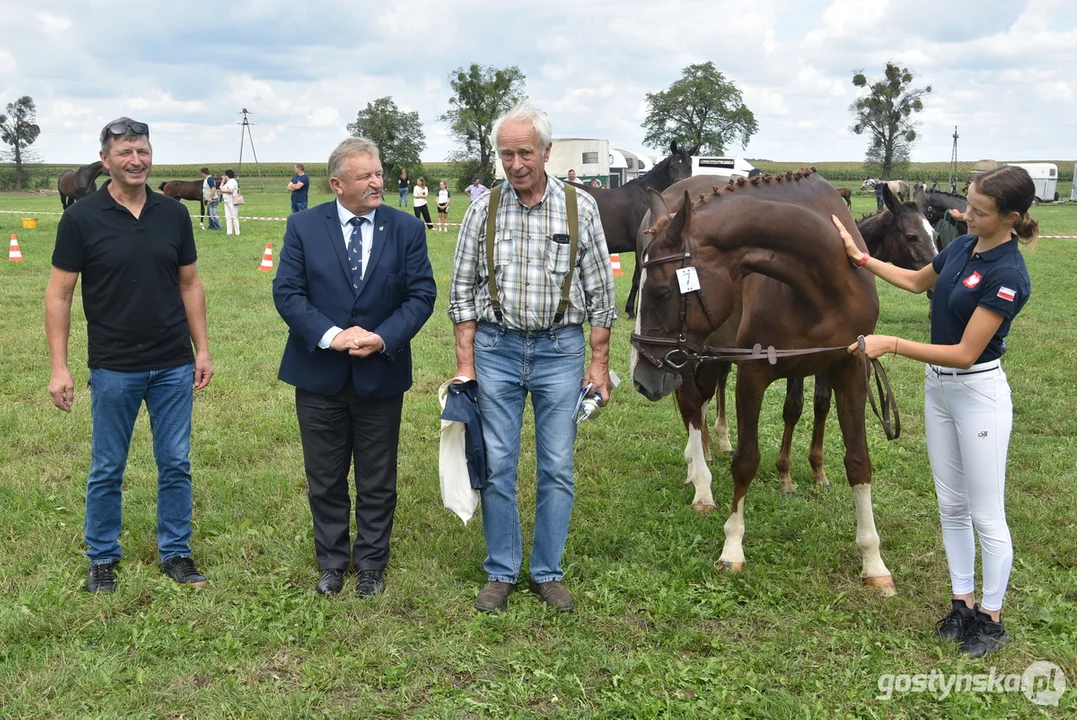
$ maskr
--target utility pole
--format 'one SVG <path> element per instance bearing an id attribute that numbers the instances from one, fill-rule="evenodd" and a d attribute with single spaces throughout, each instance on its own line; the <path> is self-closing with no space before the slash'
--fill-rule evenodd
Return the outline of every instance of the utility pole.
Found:
<path id="1" fill-rule="evenodd" d="M 248 119 L 248 115 L 251 114 L 245 107 L 241 111 L 242 116 L 241 129 L 241 141 L 237 174 L 241 176 L 242 168 L 244 143 L 245 139 L 249 139 L 254 157 L 254 161 L 259 178 L 261 189 L 263 193 L 265 192 L 264 185 L 264 181 L 261 174 L 253 139 L 250 128 L 251 124 Z"/>
<path id="2" fill-rule="evenodd" d="M 958 176 L 957 165 L 958 131 L 957 125 L 955 127 L 953 137 L 953 142 L 950 166 L 950 173 L 949 177 L 950 185 L 950 190 L 953 194 L 957 192 L 957 182 Z"/>

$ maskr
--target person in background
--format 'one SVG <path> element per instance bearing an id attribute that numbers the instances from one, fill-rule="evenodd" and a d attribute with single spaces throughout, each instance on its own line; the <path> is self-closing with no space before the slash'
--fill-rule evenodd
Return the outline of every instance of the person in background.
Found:
<path id="1" fill-rule="evenodd" d="M 438 231 L 444 232 L 448 230 L 448 211 L 451 200 L 451 193 L 448 189 L 445 180 L 439 181 L 439 188 L 436 196 L 438 220 Z"/>
<path id="2" fill-rule="evenodd" d="M 569 169 L 566 182 L 579 183 L 579 181 L 577 178 L 576 171 L 573 169 Z"/>
<path id="3" fill-rule="evenodd" d="M 593 188 L 603 188 L 601 181 L 596 178 L 594 178 L 590 181 L 589 186 Z"/>
<path id="4" fill-rule="evenodd" d="M 278 378 L 293 386 L 313 525 L 316 558 L 321 573 L 315 589 L 323 597 L 341 593 L 344 573 L 352 563 L 358 572 L 356 591 L 361 598 L 382 593 L 397 499 L 397 466 L 403 394 L 412 385 L 412 358 L 410 342 L 433 312 L 436 290 L 422 223 L 406 213 L 383 204 L 384 178 L 377 145 L 355 136 L 342 142 L 329 156 L 328 173 L 336 199 L 288 218 L 278 269 L 273 284 L 273 302 L 289 329 Z M 350 542 L 349 472 L 354 462 L 356 541 Z"/>
<path id="5" fill-rule="evenodd" d="M 193 562 L 191 549 L 192 485 L 190 461 L 193 392 L 207 387 L 214 373 L 209 351 L 205 294 L 196 266 L 197 254 L 190 214 L 183 203 L 153 191 L 146 183 L 153 165 L 148 125 L 123 116 L 106 125 L 100 133 L 100 157 L 110 177 L 102 188 L 69 207 L 60 218 L 45 301 L 45 327 L 52 369 L 48 390 L 54 406 L 69 414 L 74 400 L 74 383 L 68 366 L 71 308 L 75 285 L 81 275 L 82 303 L 87 322 L 92 433 L 84 534 L 90 564 L 85 588 L 92 593 L 116 591 L 115 569 L 121 559 L 122 502 L 124 474 L 132 435 L 141 406 L 146 403 L 157 471 L 157 544 L 161 571 L 180 584 L 202 588 L 208 581 Z"/>
<path id="6" fill-rule="evenodd" d="M 398 188 L 399 194 L 398 207 L 406 207 L 407 203 L 407 198 L 409 186 L 409 182 L 406 168 L 402 168 L 400 174 L 398 182 Z"/>
<path id="7" fill-rule="evenodd" d="M 225 171 L 225 176 L 220 186 L 219 191 L 223 199 L 226 223 L 226 235 L 231 236 L 231 235 L 240 236 L 240 231 L 238 209 L 234 202 L 234 194 L 239 188 L 238 182 L 235 178 L 235 174 L 233 170 L 229 169 Z"/>
<path id="8" fill-rule="evenodd" d="M 472 202 L 483 193 L 489 190 L 481 181 L 481 178 L 475 177 L 470 185 L 465 190 L 469 197 L 471 202 Z"/>
<path id="9" fill-rule="evenodd" d="M 488 552 L 483 567 L 488 580 L 474 602 L 480 612 L 503 612 L 522 566 L 522 543 L 517 491 L 518 467 L 526 397 L 532 395 L 537 463 L 535 519 L 529 569 L 529 587 L 548 606 L 562 613 L 575 609 L 574 597 L 563 584 L 562 562 L 574 499 L 575 405 L 583 385 L 590 383 L 607 401 L 611 387 L 608 367 L 610 330 L 616 318 L 613 275 L 597 205 L 591 194 L 574 191 L 578 214 L 577 228 L 569 228 L 569 197 L 563 182 L 545 172 L 552 145 L 552 130 L 547 115 L 525 101 L 494 122 L 491 138 L 505 172 L 495 215 L 495 237 L 487 239 L 487 221 L 494 193 L 484 193 L 466 210 L 454 257 L 448 314 L 454 324 L 457 376 L 477 380 L 487 464 L 487 482 L 481 491 L 483 528 Z M 585 371 L 584 320 L 590 323 L 591 360 Z M 573 235 L 578 241 L 575 261 L 571 260 Z M 566 278 L 568 302 L 560 312 Z M 487 267 L 495 267 L 493 279 Z"/>
<path id="10" fill-rule="evenodd" d="M 416 218 L 423 218 L 427 229 L 433 229 L 428 207 L 428 199 L 429 189 L 426 184 L 423 175 L 417 178 L 415 186 L 412 193 L 413 197 L 413 211 Z"/>
<path id="11" fill-rule="evenodd" d="M 963 652 L 977 658 L 994 651 L 1011 641 L 1000 616 L 1014 555 L 1004 505 L 1007 454 L 1013 421 L 1011 391 L 1001 361 L 1011 324 L 1031 296 L 1031 279 L 1017 243 L 1035 241 L 1039 223 L 1027 214 L 1035 196 L 1035 186 L 1024 168 L 1005 166 L 979 174 L 969 186 L 966 213 L 950 212 L 968 223 L 969 234 L 955 238 L 924 269 L 910 270 L 876 260 L 858 248 L 837 218 L 833 217 L 851 261 L 898 288 L 919 294 L 932 289 L 930 344 L 891 336 L 869 335 L 864 348 L 870 359 L 891 353 L 926 363 L 924 423 L 929 459 L 939 505 L 943 540 L 951 577 L 951 612 L 938 622 L 936 638 L 959 643 Z M 977 535 L 982 555 L 982 603 L 975 603 L 975 564 Z M 848 351 L 859 354 L 856 343 Z"/>
<path id="12" fill-rule="evenodd" d="M 217 192 L 216 181 L 207 168 L 203 167 L 200 171 L 203 177 L 202 194 L 207 213 L 209 230 L 220 230 L 221 227 L 218 215 L 218 208 L 220 201 L 220 197 Z"/>
<path id="13" fill-rule="evenodd" d="M 291 212 L 294 213 L 307 209 L 308 205 L 310 179 L 305 172 L 305 166 L 301 163 L 297 163 L 294 168 L 295 174 L 286 187 L 291 193 Z"/>
<path id="14" fill-rule="evenodd" d="M 879 179 L 876 183 L 874 190 L 877 203 L 877 212 L 881 212 L 885 208 L 884 188 L 886 181 Z"/>

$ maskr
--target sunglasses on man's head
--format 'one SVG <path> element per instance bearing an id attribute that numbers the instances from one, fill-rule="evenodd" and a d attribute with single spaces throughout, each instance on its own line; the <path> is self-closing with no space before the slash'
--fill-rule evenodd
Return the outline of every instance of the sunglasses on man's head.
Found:
<path id="1" fill-rule="evenodd" d="M 124 135 L 129 131 L 137 135 L 148 135 L 149 129 L 147 124 L 135 121 L 122 121 L 111 124 L 107 128 L 108 132 L 113 135 L 120 136 Z"/>

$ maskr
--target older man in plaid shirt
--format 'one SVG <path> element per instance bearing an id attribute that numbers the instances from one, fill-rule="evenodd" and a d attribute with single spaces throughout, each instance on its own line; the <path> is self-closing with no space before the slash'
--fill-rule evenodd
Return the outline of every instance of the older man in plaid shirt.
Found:
<path id="1" fill-rule="evenodd" d="M 536 518 L 529 569 L 530 587 L 548 605 L 563 613 L 574 609 L 573 597 L 563 585 L 561 564 L 574 498 L 575 404 L 582 386 L 589 383 L 609 399 L 609 337 L 616 316 L 613 276 L 597 206 L 592 197 L 581 191 L 576 200 L 578 246 L 574 263 L 564 182 L 546 174 L 545 167 L 552 145 L 552 130 L 546 114 L 524 102 L 496 121 L 491 136 L 508 179 L 500 188 L 493 242 L 487 244 L 487 223 L 492 193 L 483 194 L 470 204 L 462 223 L 452 273 L 449 315 L 454 325 L 458 375 L 477 379 L 488 467 L 487 483 L 480 493 L 487 556 L 483 566 L 489 579 L 474 603 L 481 612 L 502 612 L 522 566 L 522 544 L 516 486 L 525 398 L 531 393 L 535 419 L 537 466 Z M 590 323 L 591 362 L 584 371 L 585 349 L 582 322 Z M 571 277 L 567 304 L 559 314 L 566 277 Z M 491 295 L 489 269 L 493 266 L 497 305 Z M 488 262 L 487 247 L 492 247 L 492 264 Z"/>

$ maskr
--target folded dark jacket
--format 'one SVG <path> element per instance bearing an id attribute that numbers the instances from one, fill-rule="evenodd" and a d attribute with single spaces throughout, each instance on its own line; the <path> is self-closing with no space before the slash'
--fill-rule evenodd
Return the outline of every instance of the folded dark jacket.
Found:
<path id="1" fill-rule="evenodd" d="M 466 426 L 465 435 L 465 451 L 471 487 L 479 491 L 486 485 L 487 469 L 481 418 L 478 407 L 478 385 L 476 381 L 471 380 L 466 382 L 449 385 L 444 409 L 440 417 L 442 420 L 462 423 Z"/>

